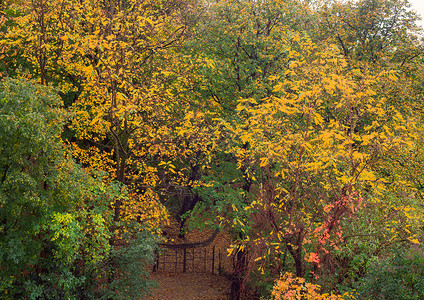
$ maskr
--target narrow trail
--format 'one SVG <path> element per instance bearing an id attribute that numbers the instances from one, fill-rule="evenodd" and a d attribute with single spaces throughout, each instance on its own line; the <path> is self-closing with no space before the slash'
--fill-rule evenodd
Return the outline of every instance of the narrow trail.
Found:
<path id="1" fill-rule="evenodd" d="M 172 300 L 225 300 L 229 299 L 230 281 L 223 276 L 217 275 L 198 273 L 158 273 L 152 273 L 152 279 L 158 283 L 158 288 L 154 290 L 152 296 L 145 298 L 148 300 L 163 300 L 167 299 Z"/>
<path id="2" fill-rule="evenodd" d="M 196 272 L 189 272 L 185 273 L 179 272 L 172 272 L 173 268 L 167 269 L 151 273 L 151 279 L 157 283 L 158 287 L 152 291 L 152 295 L 146 298 L 148 300 L 225 300 L 229 299 L 229 295 L 231 282 L 225 276 L 216 274 Z M 198 242 L 203 241 L 211 235 L 212 231 L 208 230 L 203 231 L 199 230 L 193 230 L 187 233 L 184 241 L 178 239 L 178 226 L 174 224 L 166 229 L 168 238 L 170 243 L 193 242 Z M 227 274 L 232 271 L 231 259 L 227 257 L 225 249 L 230 245 L 230 237 L 224 232 L 220 232 L 215 238 L 210 246 L 207 247 L 209 252 L 213 246 L 224 249 L 222 263 L 222 268 Z"/>

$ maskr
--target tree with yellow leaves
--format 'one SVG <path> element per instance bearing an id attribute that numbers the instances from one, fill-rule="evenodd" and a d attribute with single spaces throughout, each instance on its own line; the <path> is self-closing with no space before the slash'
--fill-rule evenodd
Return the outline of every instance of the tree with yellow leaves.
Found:
<path id="1" fill-rule="evenodd" d="M 157 228 L 159 223 L 167 219 L 166 211 L 160 202 L 154 188 L 159 182 L 156 166 L 149 163 L 149 159 L 157 152 L 164 150 L 161 139 L 169 133 L 165 123 L 169 117 L 168 110 L 174 98 L 165 88 L 167 82 L 173 80 L 176 74 L 171 69 L 173 58 L 171 49 L 179 44 L 187 33 L 189 16 L 183 14 L 180 8 L 184 3 L 180 1 L 143 1 L 111 1 L 106 4 L 101 1 L 38 1 L 12 6 L 19 13 L 12 19 L 15 24 L 14 29 L 4 32 L 3 47 L 16 47 L 33 68 L 21 71 L 22 76 L 36 76 L 43 85 L 52 82 L 61 86 L 63 94 L 72 94 L 74 117 L 70 128 L 75 138 L 70 139 L 76 157 L 84 166 L 105 170 L 119 181 L 130 186 L 131 203 L 122 203 L 118 200 L 114 205 L 116 221 L 120 219 L 122 208 L 126 219 L 151 224 L 151 228 Z"/>

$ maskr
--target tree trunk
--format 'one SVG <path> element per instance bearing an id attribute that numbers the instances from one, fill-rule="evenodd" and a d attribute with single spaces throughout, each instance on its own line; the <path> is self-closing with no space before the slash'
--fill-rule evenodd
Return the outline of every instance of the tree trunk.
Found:
<path id="1" fill-rule="evenodd" d="M 188 195 L 185 197 L 190 199 L 186 201 L 185 201 L 183 205 L 183 207 L 180 211 L 180 216 L 189 211 L 193 210 L 196 204 L 201 201 L 201 197 L 196 193 L 193 200 L 192 201 L 190 195 Z M 185 236 L 184 231 L 184 227 L 187 220 L 187 218 L 181 218 L 180 221 L 180 225 L 179 238 L 184 238 Z"/>
<path id="2" fill-rule="evenodd" d="M 231 289 L 230 299 L 233 300 L 238 300 L 242 299 L 243 285 L 243 275 L 246 265 L 246 251 L 244 250 L 238 250 L 236 256 L 235 255 L 234 269 L 232 278 Z"/>
<path id="3" fill-rule="evenodd" d="M 187 193 L 185 197 L 182 205 L 178 213 L 178 215 L 180 219 L 180 230 L 179 237 L 184 239 L 184 235 L 183 230 L 186 220 L 186 218 L 182 218 L 181 216 L 193 209 L 197 202 L 201 201 L 201 199 L 197 193 L 194 196 L 194 198 L 192 198 L 193 187 L 192 183 L 199 179 L 199 172 L 200 166 L 198 165 L 192 165 L 191 168 L 191 174 L 188 180 L 189 183 Z"/>

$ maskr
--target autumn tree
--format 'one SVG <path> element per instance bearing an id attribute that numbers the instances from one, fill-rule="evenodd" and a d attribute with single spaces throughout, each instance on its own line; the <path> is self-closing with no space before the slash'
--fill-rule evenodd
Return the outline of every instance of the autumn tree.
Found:
<path id="1" fill-rule="evenodd" d="M 41 83 L 53 82 L 61 87 L 64 97 L 71 96 L 69 104 L 73 103 L 74 117 L 72 124 L 70 141 L 75 150 L 76 158 L 87 167 L 105 170 L 119 181 L 131 186 L 131 203 L 125 203 L 125 213 L 121 213 L 122 202 L 115 203 L 115 221 L 124 215 L 126 219 L 153 224 L 156 229 L 158 220 L 166 219 L 166 214 L 154 189 L 158 181 L 156 165 L 148 163 L 155 153 L 165 149 L 160 137 L 170 133 L 165 124 L 170 117 L 166 108 L 174 98 L 165 88 L 166 83 L 176 77 L 171 67 L 173 59 L 171 50 L 186 36 L 190 17 L 190 7 L 183 1 L 143 2 L 113 1 L 106 4 L 100 1 L 36 1 L 13 6 L 19 15 L 10 19 L 15 23 L 14 30 L 5 31 L 3 42 L 5 48 L 15 47 L 23 51 L 23 56 L 34 68 L 21 71 L 39 79 Z"/>
<path id="2" fill-rule="evenodd" d="M 131 184 L 135 198 L 140 197 L 140 202 L 157 203 L 143 210 L 146 211 L 160 206 L 156 194 L 152 189 L 158 180 L 155 174 L 155 168 L 146 164 L 152 137 L 156 136 L 154 132 L 161 129 L 155 127 L 166 115 L 165 107 L 169 97 L 160 86 L 167 76 L 163 74 L 165 66 L 155 58 L 166 56 L 166 49 L 178 42 L 180 36 L 184 34 L 184 25 L 172 27 L 174 15 L 155 10 L 156 5 L 145 3 L 133 3 L 127 7 L 110 7 L 107 11 L 97 4 L 92 7 L 92 15 L 83 15 L 91 25 L 90 34 L 79 37 L 86 40 L 83 44 L 90 60 L 81 72 L 87 72 L 87 80 L 82 94 L 74 106 L 76 114 L 72 127 L 78 138 L 86 141 L 85 145 L 77 146 L 79 159 L 89 165 L 108 169 L 120 182 Z M 121 213 L 121 202 L 115 204 L 115 219 L 119 220 Z M 132 205 L 137 204 L 136 200 Z"/>
<path id="3" fill-rule="evenodd" d="M 195 194 L 199 200 L 193 213 L 199 217 L 210 214 L 216 217 L 211 219 L 212 226 L 224 226 L 231 231 L 235 239 L 242 233 L 237 224 L 240 213 L 248 201 L 252 181 L 243 165 L 239 170 L 234 154 L 225 151 L 229 144 L 233 144 L 230 136 L 224 134 L 216 125 L 218 118 L 234 123 L 240 122 L 240 118 L 234 113 L 239 97 L 250 97 L 259 100 L 272 94 L 272 86 L 269 77 L 285 67 L 282 62 L 287 54 L 283 50 L 281 37 L 285 27 L 293 21 L 296 11 L 294 5 L 292 11 L 284 1 L 218 1 L 207 3 L 207 8 L 192 40 L 186 44 L 187 51 L 197 63 L 199 76 L 193 87 L 193 96 L 196 110 L 206 111 L 202 118 L 203 122 L 196 121 L 210 129 L 210 145 L 216 149 L 207 173 L 200 180 L 207 185 L 196 188 Z M 244 269 L 243 252 L 240 248 L 239 258 L 234 276 L 232 292 L 234 297 L 239 292 Z M 193 122 L 201 113 L 190 114 L 185 115 Z M 245 144 L 238 144 L 241 150 L 249 146 Z"/>
<path id="4" fill-rule="evenodd" d="M 199 37 L 193 45 L 197 51 L 194 55 L 205 62 L 199 69 L 201 76 L 195 87 L 195 97 L 202 100 L 217 129 L 212 131 L 211 141 L 218 140 L 221 148 L 227 150 L 210 172 L 203 179 L 211 184 L 198 189 L 205 201 L 195 207 L 193 214 L 204 217 L 212 207 L 212 224 L 227 224 L 235 232 L 234 247 L 236 257 L 248 247 L 251 259 L 258 258 L 248 269 L 262 261 L 263 272 L 278 272 L 288 269 L 304 277 L 310 270 L 317 274 L 336 261 L 328 254 L 337 252 L 343 245 L 344 238 L 359 229 L 346 220 L 360 213 L 363 207 L 364 217 L 370 217 L 378 207 L 393 207 L 384 191 L 392 188 L 384 181 L 389 179 L 379 167 L 390 164 L 389 157 L 414 148 L 417 117 L 407 108 L 414 94 L 411 88 L 406 92 L 404 83 L 412 87 L 413 77 L 399 76 L 398 67 L 418 58 L 419 48 L 407 28 L 414 29 L 415 15 L 406 11 L 404 3 L 392 2 L 393 9 L 389 10 L 381 3 L 368 7 L 369 2 L 350 3 L 350 9 L 335 2 L 322 7 L 300 6 L 287 2 L 220 1 L 209 4 L 207 17 L 199 27 Z M 295 18 L 315 11 L 324 14 L 327 9 L 334 12 L 331 25 L 312 16 L 308 19 L 309 24 L 298 24 Z M 416 232 L 405 235 L 398 226 L 391 232 L 379 226 L 380 242 L 401 233 L 404 239 L 416 242 Z M 344 28 L 343 39 L 350 41 L 349 53 L 345 54 L 336 34 L 325 28 L 338 25 Z M 344 14 L 356 22 L 355 28 L 340 25 L 347 17 L 339 18 Z M 408 206 L 398 206 L 409 224 L 416 222 L 407 217 Z M 223 165 L 238 170 L 226 173 L 231 179 L 219 172 Z M 385 213 L 380 215 L 385 225 L 395 220 Z M 367 13 L 374 17 L 369 23 L 360 21 Z M 363 40 L 361 35 L 368 25 L 371 34 Z M 299 29 L 310 32 L 311 38 L 298 33 Z M 394 96 L 399 93 L 405 96 L 401 102 Z M 322 28 L 316 34 L 310 31 L 315 28 Z"/>
<path id="5" fill-rule="evenodd" d="M 410 4 L 405 0 L 365 0 L 361 1 L 349 1 L 345 2 L 337 1 L 326 2 L 317 6 L 317 16 L 319 19 L 319 29 L 316 33 L 317 39 L 329 39 L 338 45 L 343 55 L 355 62 L 361 62 L 382 63 L 386 65 L 392 63 L 402 64 L 417 57 L 419 53 L 417 45 L 418 38 L 418 34 L 422 31 L 416 23 L 419 18 L 415 12 L 410 10 Z"/>
<path id="6" fill-rule="evenodd" d="M 378 194 L 378 189 L 384 189 L 383 180 L 373 169 L 376 164 L 386 153 L 400 147 L 411 145 L 406 127 L 410 125 L 397 110 L 374 92 L 375 83 L 383 79 L 370 75 L 358 78 L 354 71 L 348 72 L 346 62 L 335 54 L 336 48 L 321 50 L 308 39 L 294 36 L 293 60 L 284 75 L 278 79 L 274 89 L 276 96 L 267 98 L 265 103 L 258 104 L 252 99 L 243 100 L 239 106 L 240 113 L 250 115 L 246 122 L 233 130 L 242 141 L 249 141 L 251 148 L 239 155 L 240 162 L 254 166 L 257 161 L 255 176 L 259 184 L 258 199 L 252 206 L 257 208 L 257 222 L 266 228 L 266 236 L 263 231 L 249 240 L 270 250 L 272 242 L 282 250 L 280 255 L 273 253 L 270 257 L 284 257 L 286 252 L 292 256 L 298 277 L 304 277 L 303 260 L 313 263 L 312 272 L 316 272 L 333 247 L 338 248 L 337 238 L 343 239 L 341 226 L 346 215 L 352 217 L 364 200 L 373 201 L 367 190 Z M 390 74 L 379 74 L 390 81 Z M 273 240 L 264 243 L 267 238 Z M 268 237 L 262 240 L 261 235 Z"/>
<path id="7" fill-rule="evenodd" d="M 416 192 L 421 178 L 419 171 L 415 168 L 421 165 L 420 146 L 421 142 L 419 120 L 421 116 L 420 99 L 422 95 L 421 81 L 422 63 L 422 48 L 419 44 L 419 36 L 422 31 L 416 24 L 418 17 L 410 8 L 410 4 L 406 1 L 378 1 L 336 2 L 324 3 L 317 9 L 319 28 L 312 36 L 321 39 L 329 39 L 339 46 L 340 52 L 348 59 L 348 63 L 354 68 L 373 70 L 377 73 L 384 71 L 391 72 L 396 79 L 389 82 L 383 81 L 378 81 L 375 90 L 379 95 L 386 97 L 388 103 L 398 108 L 405 115 L 418 121 L 412 133 L 415 142 L 410 148 L 392 152 L 387 156 L 383 164 L 376 166 L 376 172 L 380 173 L 388 179 L 386 186 L 388 190 L 385 194 L 383 203 L 376 205 L 368 210 L 364 210 L 360 218 L 369 220 L 373 216 L 377 217 L 372 221 L 373 227 L 365 222 L 358 222 L 362 227 L 353 227 L 348 235 L 355 236 L 358 231 L 366 232 L 367 239 L 370 247 L 359 249 L 351 243 L 349 247 L 356 250 L 351 252 L 353 256 L 360 257 L 359 251 L 379 252 L 375 249 L 387 249 L 409 237 L 411 232 L 419 233 L 418 223 L 421 215 Z M 375 235 L 376 230 L 381 233 L 387 230 L 397 233 L 397 237 L 387 239 L 384 235 Z M 376 246 L 375 241 L 384 246 Z M 341 254 L 345 260 L 348 256 Z M 405 209 L 414 213 L 408 213 Z M 366 262 L 362 261 L 363 267 Z"/>

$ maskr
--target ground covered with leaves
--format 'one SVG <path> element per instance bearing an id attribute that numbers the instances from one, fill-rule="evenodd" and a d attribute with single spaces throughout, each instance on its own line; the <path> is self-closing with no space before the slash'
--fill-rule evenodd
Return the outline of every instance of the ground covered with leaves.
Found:
<path id="1" fill-rule="evenodd" d="M 159 272 L 154 274 L 153 272 L 152 279 L 158 283 L 158 286 L 150 297 L 147 297 L 148 300 L 171 299 L 198 299 L 213 300 L 228 299 L 229 295 L 230 281 L 222 276 L 203 273 L 165 273 Z"/>
<path id="2" fill-rule="evenodd" d="M 157 283 L 157 287 L 152 291 L 152 295 L 147 300 L 160 299 L 205 299 L 216 300 L 229 298 L 230 284 L 229 276 L 231 271 L 231 257 L 228 257 L 226 250 L 229 246 L 231 241 L 228 233 L 221 231 L 217 235 L 211 244 L 206 247 L 203 247 L 198 249 L 202 250 L 206 249 L 210 254 L 212 247 L 222 250 L 222 266 L 220 274 L 217 269 L 215 275 L 210 272 L 191 272 L 189 267 L 187 273 L 175 272 L 173 268 L 160 266 L 158 271 L 152 273 L 151 279 Z M 167 238 L 167 243 L 174 244 L 201 242 L 207 239 L 214 233 L 210 230 L 198 230 L 196 229 L 186 232 L 185 239 L 178 238 L 178 224 L 171 220 L 170 225 L 166 228 Z M 201 265 L 195 270 L 203 270 Z"/>

